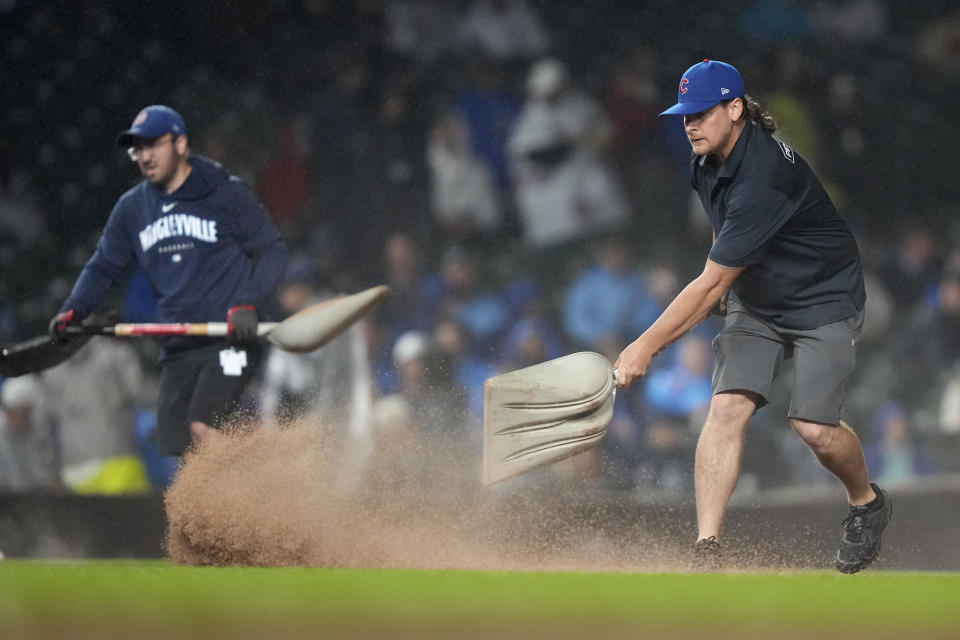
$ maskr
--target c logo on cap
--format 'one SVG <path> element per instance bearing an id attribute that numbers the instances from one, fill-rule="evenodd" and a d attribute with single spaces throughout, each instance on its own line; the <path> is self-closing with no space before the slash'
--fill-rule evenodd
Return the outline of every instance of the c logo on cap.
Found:
<path id="1" fill-rule="evenodd" d="M 148 114 L 146 110 L 141 110 L 143 111 L 139 112 L 134 121 L 134 126 L 138 126 L 142 124 L 147 120 Z"/>
<path id="2" fill-rule="evenodd" d="M 685 85 L 689 84 L 689 80 L 686 78 L 682 78 L 679 85 L 679 93 L 684 94 L 688 91 L 688 89 Z"/>

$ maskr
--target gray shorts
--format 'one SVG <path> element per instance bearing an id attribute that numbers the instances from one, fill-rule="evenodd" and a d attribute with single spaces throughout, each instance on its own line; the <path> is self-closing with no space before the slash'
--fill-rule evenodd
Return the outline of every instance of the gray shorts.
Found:
<path id="1" fill-rule="evenodd" d="M 766 405 L 773 381 L 786 358 L 794 358 L 795 374 L 788 417 L 829 425 L 839 425 L 841 409 L 856 363 L 856 343 L 860 336 L 864 315 L 862 310 L 847 319 L 807 330 L 785 329 L 762 320 L 745 310 L 741 304 L 731 301 L 723 328 L 714 340 L 715 364 L 712 381 L 713 394 L 736 390 L 752 391 L 761 397 L 759 407 Z"/>

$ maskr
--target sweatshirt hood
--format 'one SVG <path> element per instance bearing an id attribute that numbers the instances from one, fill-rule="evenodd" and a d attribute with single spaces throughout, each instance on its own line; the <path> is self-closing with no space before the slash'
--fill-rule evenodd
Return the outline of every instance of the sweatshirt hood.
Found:
<path id="1" fill-rule="evenodd" d="M 217 186 L 232 178 L 229 173 L 219 162 L 198 154 L 192 154 L 187 158 L 192 169 L 186 180 L 177 190 L 170 194 L 163 193 L 164 199 L 179 200 L 194 200 L 204 198 L 215 190 Z M 158 187 L 152 187 L 157 189 L 162 192 Z"/>

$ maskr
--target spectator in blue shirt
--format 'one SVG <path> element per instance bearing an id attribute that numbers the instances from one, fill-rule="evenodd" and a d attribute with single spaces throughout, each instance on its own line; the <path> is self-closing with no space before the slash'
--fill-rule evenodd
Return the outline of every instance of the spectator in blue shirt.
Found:
<path id="1" fill-rule="evenodd" d="M 625 241 L 617 236 L 601 241 L 595 253 L 595 263 L 575 279 L 568 291 L 564 311 L 564 330 L 569 339 L 579 347 L 596 351 L 615 359 L 623 342 L 630 336 L 652 324 L 662 310 L 661 303 L 648 291 L 644 270 L 634 264 Z"/>

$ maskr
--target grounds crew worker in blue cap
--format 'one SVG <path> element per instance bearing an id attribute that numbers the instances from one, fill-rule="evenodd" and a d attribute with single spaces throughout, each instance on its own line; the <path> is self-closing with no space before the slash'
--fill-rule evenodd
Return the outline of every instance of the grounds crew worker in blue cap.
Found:
<path id="1" fill-rule="evenodd" d="M 891 515 L 891 498 L 869 479 L 859 440 L 840 418 L 846 387 L 854 369 L 856 344 L 862 326 L 865 294 L 857 243 L 809 166 L 790 146 L 772 137 L 776 124 L 744 90 L 740 73 L 729 64 L 706 59 L 688 69 L 680 79 L 677 104 L 660 114 L 681 116 L 692 150 L 692 186 L 697 192 L 713 227 L 714 239 L 703 272 L 685 287 L 657 320 L 620 354 L 615 366 L 621 388 L 646 373 L 653 357 L 696 325 L 718 306 L 725 306 L 725 324 L 713 343 L 716 355 L 711 406 L 696 449 L 695 468 L 698 538 L 694 548 L 696 561 L 705 566 L 716 566 L 721 550 L 718 540 L 726 506 L 738 480 L 746 424 L 755 411 L 766 404 L 772 382 L 785 358 L 793 358 L 796 372 L 788 415 L 793 429 L 844 486 L 850 503 L 835 564 L 839 571 L 852 574 L 868 566 L 879 554 L 881 534 Z"/>
<path id="2" fill-rule="evenodd" d="M 189 152 L 186 128 L 180 115 L 168 106 L 154 105 L 140 110 L 129 129 L 122 132 L 116 140 L 138 166 L 144 179 L 120 197 L 111 213 L 92 257 L 85 265 L 61 310 L 50 322 L 50 334 L 56 339 L 66 339 L 66 325 L 78 323 L 102 303 L 109 289 L 123 278 L 135 261 L 144 268 L 157 298 L 157 323 L 206 322 L 227 318 L 228 340 L 176 335 L 159 339 L 161 347 L 157 442 L 161 454 L 183 454 L 193 439 L 203 438 L 230 416 L 254 370 L 261 350 L 256 343 L 258 310 L 269 300 L 285 269 L 288 250 L 277 229 L 250 188 L 216 162 Z"/>

